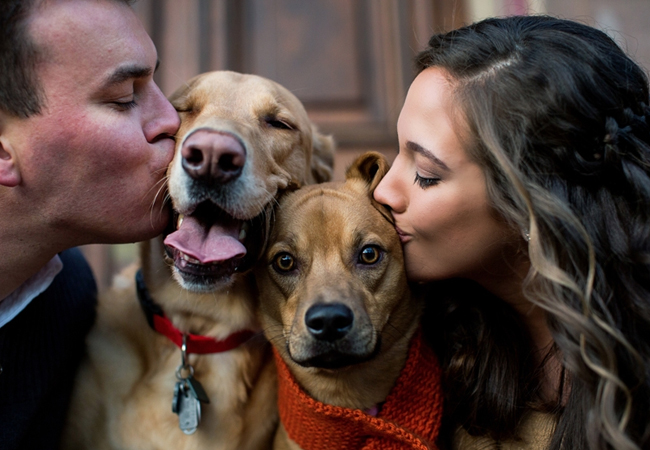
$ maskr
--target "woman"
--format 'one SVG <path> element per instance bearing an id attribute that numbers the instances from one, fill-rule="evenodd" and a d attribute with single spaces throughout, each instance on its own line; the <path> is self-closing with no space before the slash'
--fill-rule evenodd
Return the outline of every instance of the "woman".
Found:
<path id="1" fill-rule="evenodd" d="M 439 354 L 445 372 L 447 425 L 442 444 L 457 448 L 641 449 L 650 447 L 650 125 L 648 81 L 643 71 L 604 33 L 579 23 L 547 17 L 536 16 L 489 19 L 430 39 L 429 46 L 416 58 L 419 72 L 410 89 L 398 122 L 400 150 L 389 173 L 375 191 L 375 199 L 391 208 L 403 244 L 409 278 L 430 286 L 430 307 L 423 324 Z"/>

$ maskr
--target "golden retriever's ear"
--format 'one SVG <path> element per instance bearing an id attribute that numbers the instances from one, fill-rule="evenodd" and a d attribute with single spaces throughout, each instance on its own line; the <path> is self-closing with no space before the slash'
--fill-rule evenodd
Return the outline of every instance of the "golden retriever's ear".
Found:
<path id="1" fill-rule="evenodd" d="M 195 76 L 179 87 L 169 96 L 168 100 L 173 104 L 175 108 L 178 108 L 192 88 L 196 85 L 200 78 L 200 76 Z"/>
<path id="2" fill-rule="evenodd" d="M 333 175 L 334 155 L 336 146 L 332 136 L 321 134 L 313 124 L 312 127 L 312 145 L 311 168 L 311 174 L 315 183 L 320 183 L 330 181 Z"/>
<path id="3" fill-rule="evenodd" d="M 356 159 L 346 172 L 346 179 L 351 179 L 356 178 L 361 179 L 366 182 L 369 191 L 371 194 L 388 171 L 390 167 L 386 158 L 384 155 L 378 152 L 371 151 L 363 154 Z"/>

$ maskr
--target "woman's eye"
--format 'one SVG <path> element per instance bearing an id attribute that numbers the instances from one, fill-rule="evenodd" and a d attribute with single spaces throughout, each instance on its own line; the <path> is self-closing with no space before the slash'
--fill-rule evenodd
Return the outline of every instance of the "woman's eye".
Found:
<path id="1" fill-rule="evenodd" d="M 380 250 L 374 246 L 365 246 L 361 251 L 358 259 L 359 263 L 367 265 L 371 265 L 376 263 L 379 261 L 381 254 Z"/>
<path id="2" fill-rule="evenodd" d="M 295 260 L 293 256 L 288 253 L 284 252 L 275 256 L 273 260 L 272 265 L 275 270 L 280 273 L 284 273 L 292 271 L 295 267 Z"/>
<path id="3" fill-rule="evenodd" d="M 442 179 L 436 177 L 426 178 L 421 176 L 416 172 L 414 183 L 417 183 L 421 188 L 425 189 L 429 187 L 437 185 L 441 180 Z"/>

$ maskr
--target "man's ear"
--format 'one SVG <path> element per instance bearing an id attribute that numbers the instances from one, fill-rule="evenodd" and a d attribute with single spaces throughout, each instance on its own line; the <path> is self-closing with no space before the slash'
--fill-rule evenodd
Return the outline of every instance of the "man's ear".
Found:
<path id="1" fill-rule="evenodd" d="M 6 118 L 2 112 L 0 112 L 0 186 L 13 187 L 19 184 L 21 180 L 20 173 L 18 169 L 17 159 L 17 155 L 6 135 Z"/>

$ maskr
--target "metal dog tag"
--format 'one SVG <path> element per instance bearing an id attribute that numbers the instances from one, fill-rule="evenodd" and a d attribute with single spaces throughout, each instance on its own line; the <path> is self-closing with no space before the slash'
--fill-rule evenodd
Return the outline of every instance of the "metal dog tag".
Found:
<path id="1" fill-rule="evenodd" d="M 180 429 L 187 435 L 193 434 L 197 430 L 201 417 L 201 405 L 199 400 L 198 400 L 185 389 L 179 396 L 178 411 Z"/>
<path id="2" fill-rule="evenodd" d="M 180 397 L 184 395 L 184 382 L 180 381 L 178 381 L 175 385 L 173 397 L 172 402 L 172 412 L 178 414 L 179 412 Z"/>
<path id="3" fill-rule="evenodd" d="M 211 403 L 208 396 L 200 382 L 192 376 L 191 376 L 186 379 L 186 381 L 192 395 L 198 400 L 203 403 Z"/>

